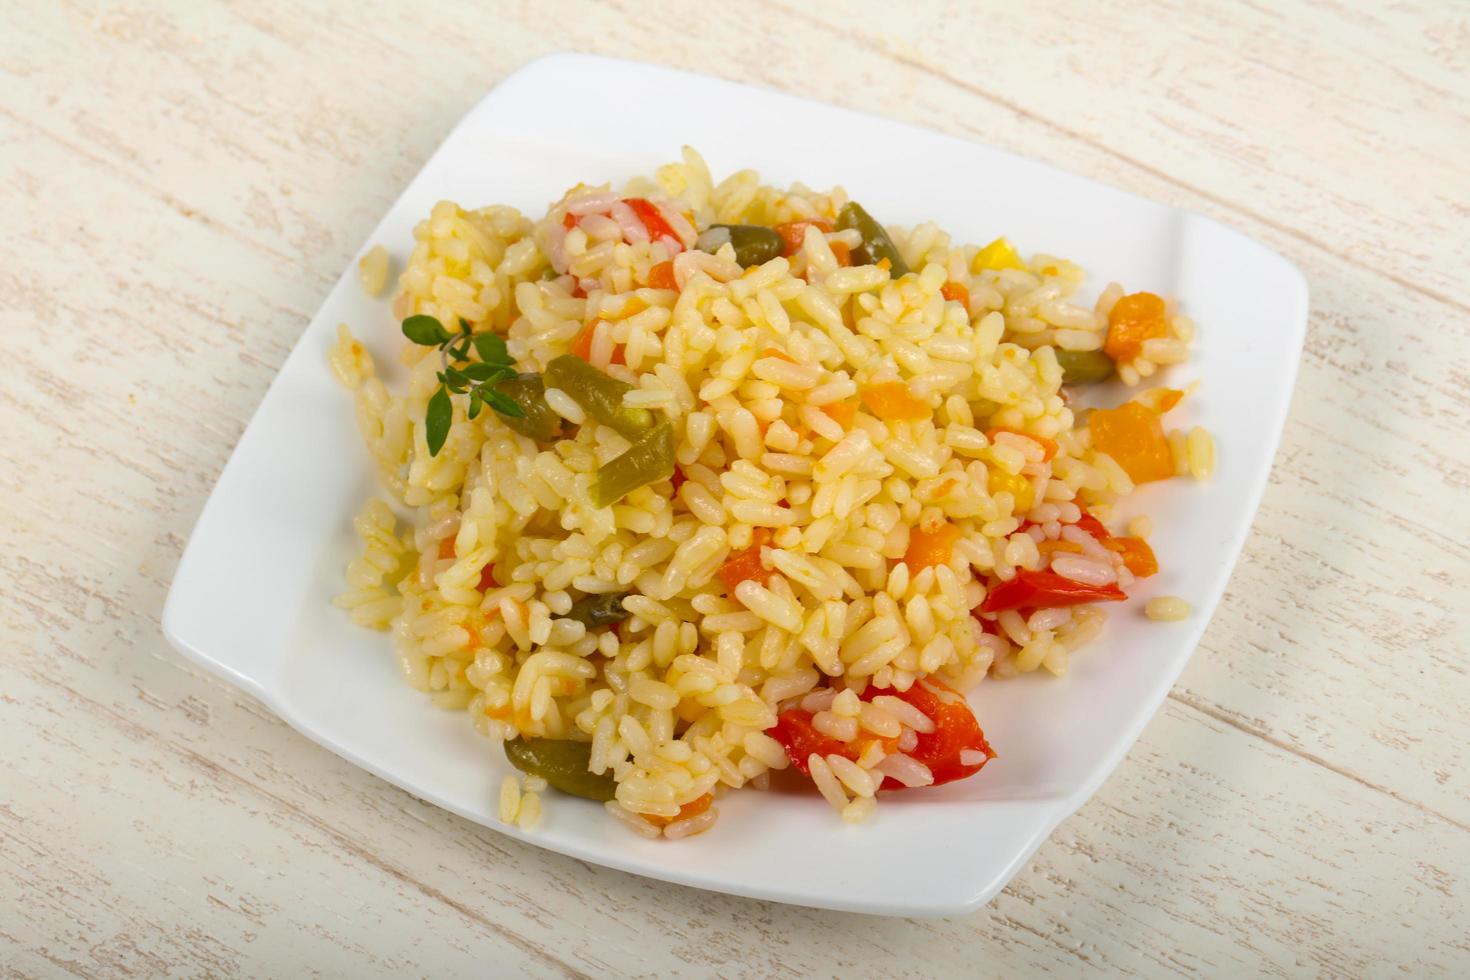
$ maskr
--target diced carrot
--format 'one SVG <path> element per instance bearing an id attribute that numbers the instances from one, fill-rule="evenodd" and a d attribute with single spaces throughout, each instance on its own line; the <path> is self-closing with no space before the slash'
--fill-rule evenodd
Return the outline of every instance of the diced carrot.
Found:
<path id="1" fill-rule="evenodd" d="M 809 219 L 796 221 L 777 225 L 774 229 L 783 241 L 783 255 L 789 257 L 799 251 L 803 245 L 806 229 L 810 227 L 816 227 L 824 233 L 830 233 L 835 229 L 832 223 L 823 219 Z"/>
<path id="2" fill-rule="evenodd" d="M 438 557 L 441 559 L 448 559 L 456 557 L 455 538 L 452 536 L 440 540 L 438 547 Z"/>
<path id="3" fill-rule="evenodd" d="M 970 299 L 968 288 L 962 283 L 951 281 L 944 284 L 941 289 L 941 294 L 944 299 L 958 303 L 968 311 Z"/>
<path id="4" fill-rule="evenodd" d="M 681 806 L 677 815 L 673 817 L 665 817 L 649 814 L 642 815 L 645 820 L 657 827 L 664 827 L 674 822 L 696 816 L 708 810 L 713 800 L 712 793 L 706 793 L 694 800 Z"/>
<path id="5" fill-rule="evenodd" d="M 886 421 L 925 419 L 931 417 L 932 413 L 928 406 L 911 395 L 907 386 L 901 382 L 888 382 L 865 387 L 861 392 L 862 403 L 877 417 Z"/>
<path id="6" fill-rule="evenodd" d="M 1110 456 L 1126 471 L 1135 484 L 1165 479 L 1174 475 L 1173 457 L 1158 414 L 1135 402 L 1129 402 L 1117 408 L 1093 410 L 1087 418 L 1094 449 Z"/>
<path id="7" fill-rule="evenodd" d="M 587 324 L 574 339 L 568 352 L 585 361 L 590 361 L 592 343 L 597 320 Z"/>
<path id="8" fill-rule="evenodd" d="M 1054 458 L 1059 448 L 1058 444 L 1052 439 L 1034 434 L 1023 432 L 1019 430 L 999 427 L 992 427 L 986 434 L 988 439 L 993 441 L 996 434 L 1004 432 L 1031 440 L 1041 446 L 1043 450 L 1043 462 L 1049 461 Z"/>
<path id="9" fill-rule="evenodd" d="M 1057 539 L 1055 540 L 1043 540 L 1037 544 L 1038 552 L 1044 556 L 1049 556 L 1056 552 L 1079 553 L 1083 551 L 1082 546 L 1074 542 Z"/>
<path id="10" fill-rule="evenodd" d="M 570 230 L 577 226 L 577 217 L 568 212 L 564 215 L 563 222 L 564 229 Z"/>
<path id="11" fill-rule="evenodd" d="M 596 326 L 599 321 L 595 320 L 585 326 L 573 341 L 569 351 L 573 355 L 590 362 L 592 345 Z M 616 364 L 625 364 L 623 345 L 615 345 L 609 363 Z"/>
<path id="12" fill-rule="evenodd" d="M 798 362 L 785 352 L 773 347 L 766 347 L 762 353 L 762 357 L 774 357 L 794 364 Z"/>
<path id="13" fill-rule="evenodd" d="M 1147 577 L 1157 573 L 1159 568 L 1155 554 L 1144 539 L 1133 537 L 1116 537 L 1107 539 L 1102 542 L 1106 548 L 1117 552 L 1122 556 L 1125 566 L 1137 577 Z"/>
<path id="14" fill-rule="evenodd" d="M 917 527 L 912 530 L 908 547 L 905 553 L 904 559 L 912 575 L 924 567 L 947 564 L 952 554 L 954 545 L 961 535 L 960 528 L 946 521 L 933 531 L 927 532 Z"/>
<path id="15" fill-rule="evenodd" d="M 771 534 L 768 528 L 759 527 L 754 530 L 751 546 L 731 555 L 716 573 L 725 584 L 729 593 L 733 594 L 735 588 L 740 582 L 753 579 L 764 585 L 774 573 L 771 569 L 764 568 L 761 562 L 761 548 L 769 542 Z"/>
<path id="16" fill-rule="evenodd" d="M 852 400 L 832 403 L 822 406 L 821 410 L 846 430 L 851 428 L 857 412 L 857 403 Z"/>
<path id="17" fill-rule="evenodd" d="M 1182 390 L 1161 387 L 1148 389 L 1137 394 L 1132 400 L 1162 415 L 1168 412 L 1180 402 L 1185 394 Z"/>
<path id="18" fill-rule="evenodd" d="M 667 290 L 676 290 L 677 286 L 671 260 L 655 264 L 650 270 L 647 285 L 651 288 Z"/>
<path id="19" fill-rule="evenodd" d="M 829 246 L 840 267 L 848 267 L 852 266 L 851 249 L 846 243 L 837 241 L 829 242 Z"/>
<path id="20" fill-rule="evenodd" d="M 1127 363 L 1140 355 L 1144 340 L 1167 336 L 1166 307 L 1162 298 L 1148 291 L 1123 296 L 1114 305 L 1109 314 L 1109 328 L 1103 351 L 1117 363 Z"/>
<path id="21" fill-rule="evenodd" d="M 886 271 L 891 271 L 892 267 L 892 261 L 886 257 L 883 257 L 875 264 L 877 267 Z"/>

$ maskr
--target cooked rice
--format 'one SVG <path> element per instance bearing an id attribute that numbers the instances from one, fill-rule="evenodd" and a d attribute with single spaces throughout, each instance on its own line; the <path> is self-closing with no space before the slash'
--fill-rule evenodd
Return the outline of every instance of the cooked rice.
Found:
<path id="1" fill-rule="evenodd" d="M 769 730 L 781 708 L 800 704 L 829 737 L 864 746 L 857 758 L 810 756 L 816 788 L 849 822 L 867 819 L 884 776 L 909 787 L 930 784 L 934 774 L 908 753 L 935 722 L 899 697 L 856 698 L 869 685 L 903 692 L 925 676 L 965 692 L 988 675 L 1067 670 L 1069 656 L 1096 636 L 1106 616 L 1095 606 L 999 613 L 988 632 L 973 614 L 990 583 L 1046 568 L 1082 584 L 1132 580 L 1119 558 L 1074 524 L 1085 509 L 1104 517 L 1134 484 L 1114 459 L 1094 451 L 1065 394 L 1055 351 L 1097 351 L 1122 288 L 1111 283 L 1090 308 L 1077 300 L 1086 274 L 1075 263 L 1043 254 L 993 269 L 933 223 L 889 230 L 913 274 L 896 281 L 881 267 L 840 265 L 857 235 L 808 227 L 799 251 L 744 271 L 726 245 L 716 255 L 690 250 L 696 229 L 712 222 L 770 224 L 836 215 L 846 192 L 766 187 L 747 169 L 715 184 L 700 156 L 686 149 L 683 159 L 622 190 L 578 185 L 536 222 L 502 205 L 472 210 L 442 201 L 419 226 L 392 305 L 396 317 L 423 314 L 503 335 L 521 370 L 541 371 L 590 325 L 588 361 L 634 388 L 624 400 L 673 420 L 682 486 L 655 482 L 602 509 L 588 495 L 597 467 L 627 449 L 626 438 L 590 420 L 568 393 L 548 388 L 546 404 L 578 429 L 550 446 L 537 446 L 486 411 L 471 421 L 460 403 L 440 454 L 428 454 L 423 420 L 440 361 L 423 347 L 405 346 L 406 390 L 390 394 L 368 354 L 344 325 L 330 354 L 334 374 L 355 393 L 358 425 L 389 497 L 411 518 L 401 522 L 385 500 L 370 500 L 353 524 L 364 546 L 337 601 L 361 625 L 390 631 L 404 678 L 446 707 L 467 709 L 477 729 L 494 740 L 526 736 L 590 741 L 592 770 L 617 780 L 609 812 L 644 836 L 686 837 L 714 824 L 714 808 L 685 817 L 680 811 L 718 789 L 760 784 L 790 761 Z M 845 425 L 829 407 L 855 400 L 863 387 L 900 380 L 931 412 L 927 419 L 885 422 L 861 410 Z M 1169 336 L 1151 339 L 1118 374 L 1129 385 L 1186 359 L 1195 324 L 1169 305 Z M 949 522 L 962 532 L 948 561 L 915 570 L 903 561 L 914 530 Z M 544 780 L 510 777 L 500 787 L 499 817 L 526 829 L 538 821 Z M 625 622 L 596 632 L 566 617 L 576 596 L 628 592 Z M 770 579 L 742 581 L 728 596 L 716 572 L 731 553 L 751 546 L 758 528 L 770 536 L 760 555 Z M 1175 472 L 1206 478 L 1214 468 L 1214 444 L 1198 429 L 1170 435 Z M 676 235 L 654 241 L 623 200 L 629 194 L 651 199 Z M 389 256 L 376 247 L 361 259 L 362 286 L 381 290 Z M 1146 608 L 1153 619 L 1188 615 L 1182 600 L 1155 598 Z M 642 286 L 661 262 L 671 262 L 675 291 Z M 940 295 L 951 282 L 967 291 L 965 305 Z"/>

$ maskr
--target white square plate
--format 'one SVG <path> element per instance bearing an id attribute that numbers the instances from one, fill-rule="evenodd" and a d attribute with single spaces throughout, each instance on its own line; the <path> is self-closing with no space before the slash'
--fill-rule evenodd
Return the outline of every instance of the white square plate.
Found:
<path id="1" fill-rule="evenodd" d="M 1208 425 L 1218 442 L 1219 471 L 1210 482 L 1173 481 L 1143 489 L 1138 504 L 1153 515 L 1162 573 L 1137 591 L 1185 596 L 1196 611 L 1184 624 L 1146 623 L 1139 597 L 1117 608 L 1100 640 L 1074 660 L 1070 676 L 984 683 L 971 700 L 999 757 L 978 777 L 936 789 L 889 795 L 866 826 L 844 826 L 816 795 L 736 792 L 721 803 L 721 821 L 704 836 L 676 843 L 632 836 L 594 804 L 567 797 L 550 798 L 542 824 L 529 835 L 497 822 L 495 792 L 507 767 L 498 746 L 476 735 L 462 713 L 441 712 L 400 680 L 385 636 L 358 629 L 330 603 L 356 545 L 349 519 L 376 488 L 347 394 L 329 374 L 326 356 L 337 323 L 348 322 L 382 360 L 401 342 L 386 303 L 365 298 L 349 266 L 273 382 L 203 510 L 173 582 L 164 613 L 163 630 L 177 649 L 258 697 L 307 737 L 419 797 L 511 836 L 591 862 L 698 887 L 791 903 L 883 914 L 950 915 L 980 907 L 1018 871 L 1060 821 L 1081 805 L 1119 762 L 1187 662 L 1223 590 L 1260 498 L 1287 409 L 1304 333 L 1308 292 L 1299 270 L 1271 250 L 1217 223 L 985 146 L 777 93 L 650 66 L 582 55 L 557 55 L 534 62 L 504 81 L 466 116 L 390 210 L 369 241 L 387 245 L 401 268 L 415 223 L 444 197 L 471 206 L 507 202 L 534 216 L 576 181 L 619 182 L 677 157 L 681 143 L 698 147 L 717 176 L 754 166 L 768 184 L 842 185 L 882 220 L 907 225 L 933 218 L 962 241 L 984 242 L 1006 233 L 1023 249 L 1067 256 L 1089 269 L 1093 293 L 1110 279 L 1178 297 L 1200 326 L 1192 363 L 1171 372 L 1176 381 L 1203 377 L 1202 391 L 1177 410 L 1183 423 Z M 588 91 L 598 92 L 597 112 L 585 108 Z M 648 125 L 650 104 L 665 124 Z"/>

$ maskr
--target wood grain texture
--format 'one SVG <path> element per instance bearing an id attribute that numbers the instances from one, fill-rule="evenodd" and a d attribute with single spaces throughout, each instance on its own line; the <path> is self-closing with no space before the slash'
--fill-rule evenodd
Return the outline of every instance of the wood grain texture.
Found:
<path id="1" fill-rule="evenodd" d="M 756 5 L 209 3 L 17 3 L 0 10 L 0 323 L 0 391 L 0 976 L 517 975 L 925 976 L 991 974 L 1462 976 L 1470 972 L 1470 614 L 1470 278 L 1470 6 L 1463 2 L 1361 6 L 1331 0 L 1167 8 L 1125 3 L 809 4 L 764 0 Z M 185 538 L 230 449 L 301 329 L 369 229 L 461 113 L 508 72 L 541 53 L 570 48 L 638 58 L 754 82 L 983 140 L 1229 222 L 1292 257 L 1311 279 L 1313 313 L 1299 388 L 1271 484 L 1229 591 L 1187 673 L 1119 771 L 988 908 L 964 919 L 917 923 L 794 909 L 657 884 L 526 847 L 418 802 L 299 737 L 257 704 L 181 660 L 159 636 L 158 611 Z"/>

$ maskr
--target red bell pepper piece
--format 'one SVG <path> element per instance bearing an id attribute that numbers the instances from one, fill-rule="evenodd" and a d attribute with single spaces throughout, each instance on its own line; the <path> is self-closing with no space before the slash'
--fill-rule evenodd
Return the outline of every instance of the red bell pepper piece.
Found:
<path id="1" fill-rule="evenodd" d="M 853 746 L 819 732 L 812 726 L 813 713 L 799 708 L 793 708 L 779 713 L 776 726 L 767 730 L 768 734 L 783 746 L 794 767 L 804 774 L 809 775 L 808 759 L 813 752 L 824 757 L 835 754 L 853 757 Z"/>
<path id="2" fill-rule="evenodd" d="M 905 692 L 870 687 L 861 697 L 866 701 L 883 694 L 895 696 L 917 708 L 935 722 L 935 730 L 930 733 L 918 733 L 916 747 L 906 754 L 927 766 L 935 778 L 932 785 L 940 785 L 970 776 L 979 771 L 995 754 L 986 740 L 982 729 L 966 702 L 957 693 L 933 680 L 914 684 Z M 965 763 L 960 760 L 966 750 L 984 752 L 984 758 L 978 763 Z M 904 785 L 891 778 L 884 779 L 881 789 L 902 789 Z M 947 700 L 924 685 L 931 685 L 954 696 L 954 700 Z"/>
<path id="3" fill-rule="evenodd" d="M 1103 524 L 1090 513 L 1084 511 L 1075 523 L 1077 527 L 1091 535 L 1100 543 L 1105 541 L 1112 536 Z"/>
<path id="4" fill-rule="evenodd" d="M 671 239 L 674 244 L 682 249 L 682 244 L 679 237 L 661 215 L 657 207 L 645 198 L 630 198 L 624 200 L 643 224 L 651 240 L 656 242 L 665 237 Z"/>
<path id="5" fill-rule="evenodd" d="M 979 608 L 982 613 L 1024 608 L 1047 608 L 1103 601 L 1120 601 L 1127 598 L 1123 590 L 1114 583 L 1100 586 L 1089 585 L 1069 579 L 1050 571 L 1019 570 L 1012 580 L 1000 583 L 991 589 Z"/>
<path id="6" fill-rule="evenodd" d="M 934 732 L 918 734 L 914 749 L 906 754 L 927 766 L 935 778 L 932 785 L 939 785 L 974 775 L 995 755 L 967 703 L 957 695 L 951 701 L 917 683 L 905 692 L 871 686 L 859 696 L 866 702 L 882 695 L 893 695 L 914 706 L 935 722 Z M 860 743 L 843 742 L 817 731 L 812 722 L 813 712 L 795 707 L 779 714 L 776 726 L 766 732 L 784 747 L 794 767 L 809 776 L 808 759 L 813 752 L 825 757 L 834 753 L 856 761 L 861 752 Z M 894 790 L 908 788 L 897 780 L 885 777 L 879 789 Z M 961 757 L 968 751 L 978 751 L 985 756 L 978 762 L 964 762 Z M 933 681 L 927 681 L 931 685 L 950 691 Z"/>

